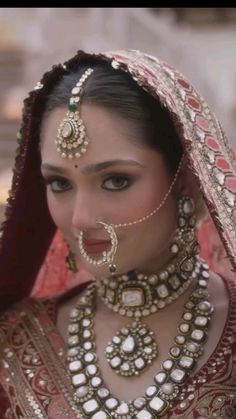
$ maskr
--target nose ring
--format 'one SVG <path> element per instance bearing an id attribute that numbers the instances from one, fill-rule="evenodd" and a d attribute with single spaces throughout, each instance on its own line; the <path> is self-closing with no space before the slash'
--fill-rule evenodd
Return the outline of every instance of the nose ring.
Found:
<path id="1" fill-rule="evenodd" d="M 104 227 L 108 234 L 110 238 L 111 244 L 111 246 L 109 250 L 102 253 L 102 257 L 99 259 L 94 259 L 89 256 L 85 250 L 83 241 L 84 233 L 83 231 L 80 231 L 78 235 L 78 244 L 80 252 L 87 262 L 88 262 L 96 266 L 101 266 L 105 264 L 108 264 L 110 273 L 113 274 L 115 273 L 117 268 L 115 264 L 113 262 L 115 254 L 117 250 L 118 242 L 117 236 L 113 225 L 100 221 L 96 221 L 97 224 L 101 224 Z"/>

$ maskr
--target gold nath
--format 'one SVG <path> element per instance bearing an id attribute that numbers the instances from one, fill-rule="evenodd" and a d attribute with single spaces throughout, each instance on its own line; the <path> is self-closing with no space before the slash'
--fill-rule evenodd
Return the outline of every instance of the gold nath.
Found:
<path id="1" fill-rule="evenodd" d="M 72 96 L 70 99 L 67 112 L 66 117 L 59 126 L 58 133 L 57 137 L 55 141 L 56 147 L 62 158 L 78 158 L 86 152 L 88 143 L 88 139 L 86 133 L 86 129 L 82 119 L 80 115 L 79 104 L 81 96 L 81 92 L 82 86 L 91 73 L 95 70 L 88 68 L 82 76 L 76 85 L 71 92 Z"/>

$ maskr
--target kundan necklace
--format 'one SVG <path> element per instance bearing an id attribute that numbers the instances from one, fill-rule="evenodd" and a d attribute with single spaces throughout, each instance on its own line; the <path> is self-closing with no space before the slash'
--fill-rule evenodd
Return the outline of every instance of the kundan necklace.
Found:
<path id="1" fill-rule="evenodd" d="M 197 262 L 193 260 L 193 271 L 180 280 L 176 271 L 171 274 L 166 269 L 166 275 L 156 275 L 149 276 L 134 272 L 128 275 L 123 275 L 114 279 L 102 279 L 97 281 L 98 294 L 105 304 L 114 311 L 124 316 L 135 318 L 132 323 L 122 328 L 116 334 L 109 342 L 105 350 L 105 355 L 110 365 L 118 374 L 126 376 L 137 375 L 141 373 L 156 358 L 158 351 L 153 332 L 143 323 L 142 318 L 154 313 L 163 308 L 183 293 L 197 275 Z M 164 276 L 166 279 L 161 279 L 160 277 Z M 170 282 L 166 281 L 168 277 Z"/>
<path id="2" fill-rule="evenodd" d="M 154 419 L 164 414 L 171 406 L 171 402 L 179 396 L 183 385 L 202 353 L 207 334 L 213 307 L 209 300 L 209 295 L 207 289 L 207 283 L 209 276 L 208 265 L 202 261 L 196 260 L 195 272 L 197 279 L 197 284 L 188 301 L 184 306 L 184 310 L 173 345 L 170 349 L 167 359 L 163 362 L 161 370 L 156 373 L 153 383 L 146 389 L 145 394 L 131 401 L 121 401 L 113 395 L 104 382 L 99 367 L 96 354 L 96 347 L 93 327 L 96 310 L 96 299 L 98 295 L 96 283 L 89 285 L 84 296 L 79 299 L 76 307 L 71 312 L 68 330 L 69 334 L 68 343 L 68 365 L 74 389 L 74 400 L 77 407 L 78 417 L 94 419 Z"/>
<path id="3" fill-rule="evenodd" d="M 196 276 L 197 264 L 197 257 L 199 248 L 194 230 L 195 222 L 193 201 L 187 197 L 182 197 L 179 202 L 178 211 L 178 226 L 173 240 L 170 246 L 170 256 L 171 262 L 164 267 L 158 274 L 146 275 L 135 271 L 113 278 L 101 278 L 97 280 L 98 294 L 105 304 L 109 308 L 123 316 L 134 318 L 133 322 L 120 330 L 116 334 L 108 343 L 105 351 L 105 355 L 110 365 L 118 374 L 126 376 L 137 375 L 141 373 L 156 358 L 158 351 L 153 332 L 142 322 L 142 318 L 156 312 L 164 307 L 182 294 Z"/>

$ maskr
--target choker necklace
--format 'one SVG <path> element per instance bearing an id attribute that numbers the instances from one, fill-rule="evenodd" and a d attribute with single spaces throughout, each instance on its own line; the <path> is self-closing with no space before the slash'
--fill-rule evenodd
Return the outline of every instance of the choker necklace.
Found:
<path id="1" fill-rule="evenodd" d="M 152 314 L 163 308 L 180 296 L 197 276 L 197 268 L 198 252 L 199 248 L 194 230 L 195 222 L 193 215 L 194 206 L 192 200 L 184 196 L 179 202 L 178 227 L 176 231 L 175 237 L 170 246 L 171 262 L 157 274 L 146 275 L 133 271 L 126 275 L 117 276 L 114 278 L 101 278 L 96 281 L 99 296 L 106 306 L 121 315 L 135 319 L 132 323 L 123 328 L 109 341 L 105 350 L 105 355 L 109 364 L 115 371 L 118 374 L 126 376 L 138 375 L 148 366 L 153 362 L 156 357 L 158 352 L 154 334 L 142 321 L 142 317 Z"/>
<path id="2" fill-rule="evenodd" d="M 68 343 L 68 366 L 75 391 L 74 398 L 77 414 L 84 418 L 95 419 L 154 419 L 164 414 L 171 406 L 172 401 L 180 396 L 182 387 L 203 352 L 204 343 L 206 339 L 213 307 L 209 300 L 209 295 L 207 289 L 207 284 L 209 276 L 208 265 L 202 261 L 198 260 L 195 267 L 195 271 L 197 279 L 197 284 L 184 307 L 184 310 L 173 345 L 170 349 L 167 358 L 162 364 L 161 370 L 155 374 L 153 383 L 146 389 L 145 394 L 131 401 L 119 401 L 111 392 L 104 383 L 97 359 L 94 329 L 94 318 L 96 310 L 96 299 L 98 295 L 97 285 L 94 283 L 88 286 L 84 296 L 79 299 L 76 307 L 71 311 L 68 329 L 69 334 Z"/>

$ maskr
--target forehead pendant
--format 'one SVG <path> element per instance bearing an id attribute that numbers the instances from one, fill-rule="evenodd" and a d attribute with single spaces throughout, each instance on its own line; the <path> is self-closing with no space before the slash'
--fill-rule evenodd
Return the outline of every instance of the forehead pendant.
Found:
<path id="1" fill-rule="evenodd" d="M 72 89 L 71 96 L 68 106 L 68 110 L 66 116 L 61 123 L 58 129 L 58 133 L 55 142 L 57 150 L 60 154 L 62 158 L 78 158 L 86 152 L 88 143 L 85 126 L 82 119 L 80 115 L 80 109 L 79 104 L 81 97 L 81 93 L 83 85 L 86 80 L 91 74 L 94 70 L 89 67 L 81 77 L 74 88 Z"/>

